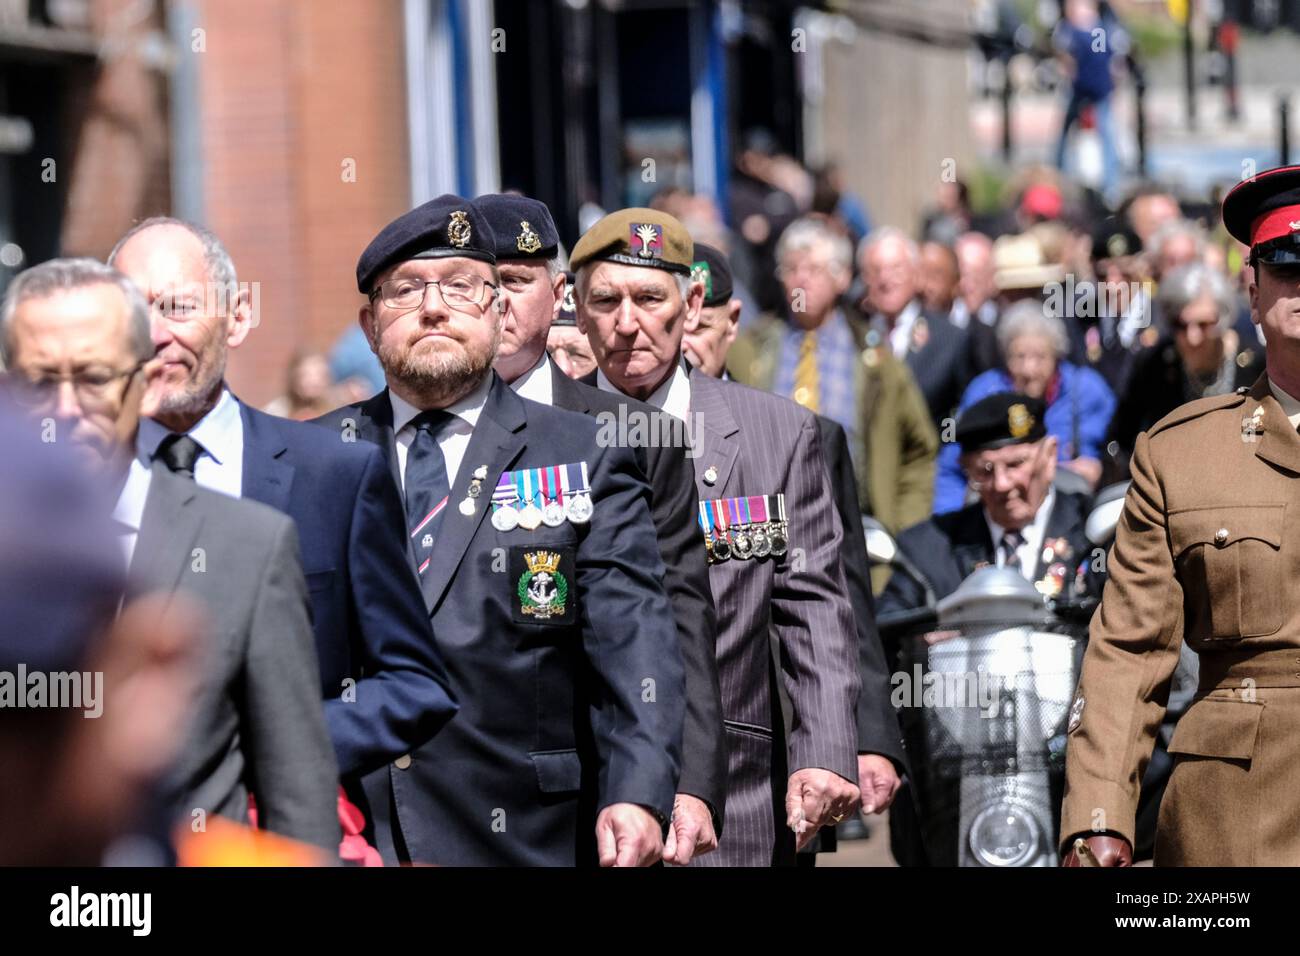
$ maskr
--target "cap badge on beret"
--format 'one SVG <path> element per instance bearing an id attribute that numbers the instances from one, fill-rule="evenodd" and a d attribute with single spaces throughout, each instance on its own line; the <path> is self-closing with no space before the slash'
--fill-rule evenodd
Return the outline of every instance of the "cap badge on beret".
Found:
<path id="1" fill-rule="evenodd" d="M 566 281 L 565 293 L 562 305 L 562 311 L 572 313 L 576 312 L 576 307 L 574 287 L 574 283 Z"/>
<path id="2" fill-rule="evenodd" d="M 1008 426 L 1011 436 L 1018 440 L 1028 435 L 1034 424 L 1034 418 L 1023 404 L 1017 403 L 1010 406 L 1008 410 Z"/>
<path id="3" fill-rule="evenodd" d="M 468 213 L 462 210 L 458 210 L 451 213 L 451 219 L 447 228 L 448 239 L 451 244 L 457 248 L 463 248 L 467 246 L 471 238 L 471 225 L 468 219 Z"/>
<path id="4" fill-rule="evenodd" d="M 661 258 L 663 253 L 663 227 L 657 224 L 649 223 L 630 223 L 631 236 L 630 249 L 637 256 L 644 259 Z"/>
<path id="5" fill-rule="evenodd" d="M 713 294 L 712 274 L 708 261 L 697 261 L 692 264 L 690 278 L 692 282 L 702 282 L 705 288 L 705 300 L 712 298 Z"/>
<path id="6" fill-rule="evenodd" d="M 1119 233 L 1110 237 L 1107 241 L 1106 245 L 1107 251 L 1112 258 L 1119 258 L 1127 255 L 1129 251 L 1127 238 Z"/>
<path id="7" fill-rule="evenodd" d="M 521 231 L 516 240 L 516 248 L 520 253 L 531 254 L 539 250 L 542 245 L 540 237 L 527 220 L 520 220 Z"/>

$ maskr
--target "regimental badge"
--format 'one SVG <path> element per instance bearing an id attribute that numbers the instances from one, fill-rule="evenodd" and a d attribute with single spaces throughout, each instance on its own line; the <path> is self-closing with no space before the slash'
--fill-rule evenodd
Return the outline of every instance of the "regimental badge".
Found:
<path id="1" fill-rule="evenodd" d="M 534 549 L 515 546 L 510 553 L 511 572 L 510 580 L 514 581 L 514 620 L 526 623 L 571 624 L 576 620 L 576 595 L 572 593 L 575 579 L 573 567 L 573 548 Z"/>
<path id="2" fill-rule="evenodd" d="M 1081 719 L 1085 704 L 1085 697 L 1080 689 L 1072 703 L 1069 714 L 1067 733 L 1072 733 L 1080 725 Z"/>
<path id="3" fill-rule="evenodd" d="M 1236 358 L 1236 364 L 1241 368 L 1247 368 L 1254 360 L 1255 354 L 1252 349 L 1247 348 L 1239 353 Z"/>
<path id="4" fill-rule="evenodd" d="M 433 545 L 433 536 L 430 534 L 425 534 L 421 540 L 421 548 L 431 548 Z"/>
<path id="5" fill-rule="evenodd" d="M 571 282 L 566 282 L 564 298 L 561 310 L 571 313 L 576 313 L 576 308 L 574 284 Z"/>
<path id="6" fill-rule="evenodd" d="M 663 253 L 663 227 L 657 224 L 647 223 L 630 223 L 630 251 L 638 257 L 646 259 L 661 258 Z"/>
<path id="7" fill-rule="evenodd" d="M 690 277 L 692 282 L 700 282 L 704 285 L 705 293 L 704 297 L 706 301 L 713 296 L 712 280 L 710 267 L 708 261 L 700 261 L 692 264 Z"/>
<path id="8" fill-rule="evenodd" d="M 1053 539 L 1045 540 L 1041 559 L 1045 564 L 1054 560 L 1069 561 L 1073 555 L 1073 550 L 1066 538 L 1060 537 Z"/>
<path id="9" fill-rule="evenodd" d="M 1068 570 L 1065 564 L 1057 562 L 1050 566 L 1042 579 L 1035 583 L 1035 588 L 1047 598 L 1054 598 L 1061 594 L 1064 588 L 1065 580 L 1068 574 Z"/>
<path id="10" fill-rule="evenodd" d="M 1024 438 L 1031 431 L 1035 420 L 1023 403 L 1014 403 L 1008 410 L 1008 426 L 1011 436 L 1017 440 Z"/>
<path id="11" fill-rule="evenodd" d="M 462 210 L 458 210 L 451 213 L 451 217 L 447 229 L 449 242 L 456 248 L 465 248 L 471 240 L 471 225 L 468 219 L 468 213 Z"/>
<path id="12" fill-rule="evenodd" d="M 517 251 L 527 254 L 532 254 L 541 248 L 540 236 L 533 230 L 529 222 L 525 220 L 520 223 L 521 231 L 516 240 Z"/>

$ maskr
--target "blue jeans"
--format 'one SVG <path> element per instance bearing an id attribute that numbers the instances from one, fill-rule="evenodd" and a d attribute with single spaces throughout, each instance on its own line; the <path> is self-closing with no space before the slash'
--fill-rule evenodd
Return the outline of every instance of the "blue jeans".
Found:
<path id="1" fill-rule="evenodd" d="M 1083 94 L 1072 88 L 1065 114 L 1056 154 L 1056 167 L 1065 171 L 1065 156 L 1070 130 L 1079 119 L 1084 107 L 1093 104 L 1097 129 L 1102 142 L 1103 164 L 1103 192 L 1109 200 L 1114 197 L 1118 186 L 1119 164 L 1114 131 L 1110 93 L 1099 99 Z"/>

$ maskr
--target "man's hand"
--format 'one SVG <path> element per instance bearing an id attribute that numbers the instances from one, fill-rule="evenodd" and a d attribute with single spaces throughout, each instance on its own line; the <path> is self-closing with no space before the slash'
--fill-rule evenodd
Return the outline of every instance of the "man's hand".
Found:
<path id="1" fill-rule="evenodd" d="M 1091 854 L 1095 862 L 1080 858 L 1079 852 L 1072 847 L 1061 862 L 1063 867 L 1101 866 L 1106 867 L 1132 867 L 1132 848 L 1126 839 L 1117 835 L 1099 834 L 1084 838 L 1086 848 L 1084 856 Z"/>
<path id="2" fill-rule="evenodd" d="M 600 866 L 605 867 L 645 867 L 659 861 L 663 851 L 660 825 L 650 813 L 638 805 L 627 803 L 611 804 L 601 811 L 596 822 L 596 834 Z"/>
<path id="3" fill-rule="evenodd" d="M 859 754 L 857 759 L 858 763 L 858 781 L 861 797 L 860 806 L 863 814 L 880 814 L 891 806 L 898 789 L 902 785 L 892 761 L 885 757 L 877 754 Z"/>
<path id="4" fill-rule="evenodd" d="M 711 813 L 706 803 L 698 798 L 687 794 L 679 793 L 675 797 L 672 821 L 663 851 L 663 862 L 684 866 L 688 864 L 694 856 L 701 855 L 715 850 L 718 844 Z"/>
<path id="5" fill-rule="evenodd" d="M 807 845 L 821 826 L 836 824 L 853 811 L 859 799 L 859 788 L 833 772 L 817 768 L 805 768 L 790 775 L 785 803 L 787 814 L 787 825 L 797 834 L 797 850 Z"/>

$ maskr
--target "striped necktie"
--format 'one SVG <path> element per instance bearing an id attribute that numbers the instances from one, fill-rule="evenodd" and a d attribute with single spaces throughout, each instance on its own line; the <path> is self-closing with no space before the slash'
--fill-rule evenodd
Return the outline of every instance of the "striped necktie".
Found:
<path id="1" fill-rule="evenodd" d="M 816 330 L 804 331 L 800 347 L 799 357 L 795 369 L 793 398 L 797 403 L 814 412 L 819 411 L 819 395 L 820 389 L 817 362 Z"/>
<path id="2" fill-rule="evenodd" d="M 1006 531 L 1002 537 L 1001 542 L 1004 558 L 1003 567 L 1019 571 L 1023 571 L 1018 550 L 1025 542 L 1024 536 L 1018 531 Z"/>
<path id="3" fill-rule="evenodd" d="M 418 572 L 422 575 L 429 566 L 440 520 L 448 502 L 450 490 L 444 455 L 438 444 L 439 435 L 457 418 L 444 410 L 430 410 L 421 413 L 411 423 L 416 431 L 406 456 L 404 483 L 408 527 Z"/>

